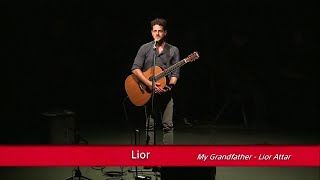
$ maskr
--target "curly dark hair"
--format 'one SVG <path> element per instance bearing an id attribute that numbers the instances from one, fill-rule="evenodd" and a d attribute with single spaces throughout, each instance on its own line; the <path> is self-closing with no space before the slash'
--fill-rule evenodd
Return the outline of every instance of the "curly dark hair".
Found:
<path id="1" fill-rule="evenodd" d="M 151 29 L 152 29 L 154 25 L 158 25 L 163 27 L 164 30 L 167 30 L 167 21 L 165 19 L 159 18 L 157 18 L 151 21 Z"/>

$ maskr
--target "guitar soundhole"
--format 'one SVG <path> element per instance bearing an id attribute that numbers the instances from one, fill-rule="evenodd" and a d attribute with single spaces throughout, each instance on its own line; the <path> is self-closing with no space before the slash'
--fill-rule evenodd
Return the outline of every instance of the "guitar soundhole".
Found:
<path id="1" fill-rule="evenodd" d="M 153 81 L 151 80 L 155 77 L 153 76 L 151 76 L 148 78 L 150 82 L 151 81 Z"/>

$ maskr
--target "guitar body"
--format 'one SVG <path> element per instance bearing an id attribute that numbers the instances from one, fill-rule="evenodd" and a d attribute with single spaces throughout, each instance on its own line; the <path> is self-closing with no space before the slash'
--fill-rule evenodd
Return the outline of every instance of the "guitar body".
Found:
<path id="1" fill-rule="evenodd" d="M 152 95 L 152 92 L 146 85 L 139 81 L 137 77 L 133 74 L 132 74 L 128 76 L 125 81 L 125 89 L 130 100 L 134 105 L 138 106 L 142 106 L 146 104 L 148 102 Z M 153 73 L 153 66 L 146 71 L 142 73 L 148 78 L 152 77 Z M 160 87 L 165 87 L 166 83 L 166 77 L 161 77 L 157 82 L 161 84 Z M 162 72 L 162 70 L 159 66 L 155 66 L 155 75 L 156 75 Z"/>
<path id="2" fill-rule="evenodd" d="M 125 89 L 129 98 L 134 105 L 138 106 L 142 106 L 146 104 L 152 96 L 152 92 L 146 85 L 139 81 L 139 80 L 133 73 L 126 78 L 125 83 Z M 143 72 L 144 76 L 148 79 L 150 80 L 153 75 L 157 83 L 160 83 L 160 87 L 163 88 L 166 86 L 166 77 L 169 73 L 174 72 L 177 68 L 181 68 L 184 65 L 189 62 L 193 62 L 199 58 L 199 56 L 198 52 L 192 52 L 188 57 L 183 59 L 172 65 L 164 70 L 163 70 L 158 66 L 154 66 L 154 75 L 153 72 L 153 67 L 149 68 L 147 71 Z"/>

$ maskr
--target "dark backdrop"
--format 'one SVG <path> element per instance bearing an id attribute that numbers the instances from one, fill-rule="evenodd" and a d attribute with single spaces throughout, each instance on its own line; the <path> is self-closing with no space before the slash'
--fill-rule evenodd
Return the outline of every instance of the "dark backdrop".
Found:
<path id="1" fill-rule="evenodd" d="M 122 103 L 126 95 L 124 88 L 124 80 L 129 74 L 133 60 L 140 45 L 151 40 L 150 21 L 156 17 L 162 17 L 168 20 L 168 41 L 179 47 L 182 59 L 194 51 L 199 51 L 200 59 L 181 68 L 181 78 L 176 88 L 176 113 L 177 119 L 182 116 L 192 116 L 202 121 L 209 120 L 216 115 L 229 97 L 235 97 L 232 101 L 235 105 L 239 100 L 246 105 L 246 110 L 249 116 L 249 125 L 255 127 L 264 126 L 268 127 L 317 128 L 318 123 L 319 91 L 318 55 L 319 45 L 319 29 L 317 25 L 319 14 L 318 4 L 306 3 L 261 1 L 257 2 L 241 1 L 224 1 L 188 3 L 173 5 L 163 2 L 158 5 L 153 5 L 148 8 L 136 3 L 97 1 L 13 1 L 1 3 L 2 37 L 4 43 L 2 55 L 4 77 L 2 99 L 3 104 L 2 125 L 3 142 L 8 142 L 7 137 L 24 135 L 42 129 L 44 123 L 42 113 L 59 109 L 68 109 L 77 113 L 80 123 L 96 123 L 116 125 L 125 120 Z M 235 113 L 237 106 L 230 109 L 229 114 Z"/>

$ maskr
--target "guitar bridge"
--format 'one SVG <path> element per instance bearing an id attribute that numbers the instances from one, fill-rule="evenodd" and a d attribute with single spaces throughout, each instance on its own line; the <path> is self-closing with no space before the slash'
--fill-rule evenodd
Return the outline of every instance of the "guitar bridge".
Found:
<path id="1" fill-rule="evenodd" d="M 140 83 L 139 82 L 139 87 L 142 93 L 144 94 L 144 89 L 142 84 Z"/>

